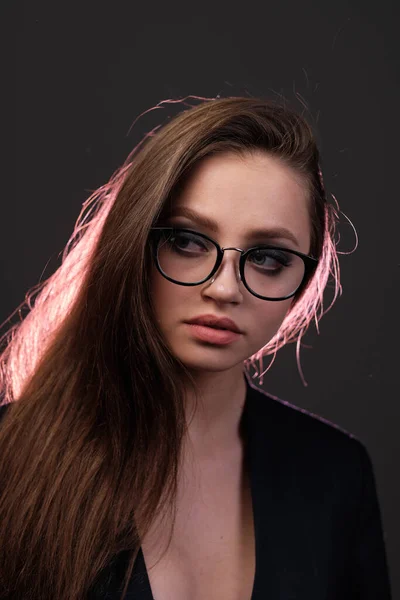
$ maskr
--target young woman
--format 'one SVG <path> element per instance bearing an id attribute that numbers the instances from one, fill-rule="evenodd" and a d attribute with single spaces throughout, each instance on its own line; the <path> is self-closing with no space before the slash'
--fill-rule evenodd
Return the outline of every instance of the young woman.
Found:
<path id="1" fill-rule="evenodd" d="M 250 381 L 250 368 L 288 342 L 299 341 L 311 321 L 321 315 L 324 288 L 331 274 L 340 290 L 335 239 L 336 212 L 325 196 L 315 137 L 304 119 L 293 111 L 263 99 L 234 97 L 204 101 L 185 110 L 139 144 L 107 185 L 91 196 L 79 218 L 60 267 L 40 288 L 34 304 L 28 295 L 29 314 L 3 336 L 5 344 L 1 357 L 2 421 L 0 429 L 0 590 L 5 598 L 76 600 L 91 598 L 177 600 L 305 600 L 390 599 L 390 590 L 382 526 L 371 461 L 362 443 L 335 426 L 266 394 Z"/>

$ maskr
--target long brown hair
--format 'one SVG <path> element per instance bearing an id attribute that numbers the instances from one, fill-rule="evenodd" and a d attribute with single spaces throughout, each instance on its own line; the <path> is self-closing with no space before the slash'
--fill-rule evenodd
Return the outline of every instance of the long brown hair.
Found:
<path id="1" fill-rule="evenodd" d="M 337 211 L 326 199 L 320 168 L 320 157 L 311 126 L 293 110 L 264 99 L 235 97 L 204 100 L 187 108 L 140 142 L 107 184 L 95 191 L 85 203 L 56 272 L 27 295 L 24 305 L 30 312 L 2 336 L 3 348 L 0 357 L 0 390 L 8 407 L 0 428 L 0 589 L 5 597 L 33 599 L 83 600 L 102 569 L 123 549 L 131 552 L 125 580 L 123 599 L 141 541 L 158 513 L 174 509 L 183 438 L 185 433 L 184 391 L 190 387 L 196 396 L 195 384 L 185 366 L 171 352 L 157 326 L 152 307 L 149 274 L 151 266 L 148 239 L 150 228 L 154 226 L 187 172 L 203 157 L 218 152 L 247 152 L 258 148 L 278 157 L 302 175 L 309 188 L 312 231 L 311 254 L 320 259 L 319 267 L 303 293 L 295 301 L 279 332 L 258 354 L 244 361 L 246 369 L 260 356 L 275 353 L 281 345 L 301 338 L 311 321 L 322 315 L 322 297 L 329 275 L 335 276 L 337 294 L 340 289 L 334 236 Z"/>

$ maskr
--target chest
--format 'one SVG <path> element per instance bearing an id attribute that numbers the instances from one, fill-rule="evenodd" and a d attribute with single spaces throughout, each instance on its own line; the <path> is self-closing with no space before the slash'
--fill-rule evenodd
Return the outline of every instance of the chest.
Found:
<path id="1" fill-rule="evenodd" d="M 255 575 L 255 544 L 251 493 L 249 480 L 243 461 L 237 459 L 216 464 L 211 468 L 186 471 L 179 485 L 175 523 L 169 547 L 170 521 L 158 518 L 142 542 L 142 549 L 154 600 L 250 600 Z"/>

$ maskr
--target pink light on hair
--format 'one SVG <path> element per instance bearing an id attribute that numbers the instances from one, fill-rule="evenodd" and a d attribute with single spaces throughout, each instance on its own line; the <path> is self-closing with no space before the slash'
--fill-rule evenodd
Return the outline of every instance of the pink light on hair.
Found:
<path id="1" fill-rule="evenodd" d="M 126 178 L 126 174 L 136 153 L 148 138 L 153 136 L 160 124 L 147 133 L 131 151 L 121 167 L 117 169 L 108 182 L 93 192 L 83 204 L 72 233 L 62 253 L 62 264 L 52 275 L 29 290 L 23 301 L 0 326 L 0 330 L 8 324 L 17 312 L 21 320 L 10 327 L 0 337 L 0 350 L 3 345 L 5 350 L 0 351 L 0 404 L 11 402 L 20 396 L 25 384 L 34 372 L 54 336 L 70 313 L 79 294 L 89 269 L 92 256 L 108 214 Z M 209 100 L 200 96 L 188 96 L 180 100 L 166 99 L 140 114 L 131 125 L 130 130 L 139 118 L 151 111 L 161 108 L 163 104 L 181 103 L 190 106 L 185 100 L 191 98 L 201 101 Z M 22 312 L 26 306 L 30 311 L 23 319 Z"/>
<path id="2" fill-rule="evenodd" d="M 268 344 L 244 362 L 247 370 L 251 366 L 257 370 L 252 377 L 259 377 L 259 382 L 262 386 L 264 375 L 271 367 L 276 357 L 277 351 L 286 344 L 296 341 L 296 358 L 299 371 L 303 384 L 307 386 L 300 364 L 300 354 L 301 340 L 313 320 L 319 334 L 319 321 L 332 307 L 338 296 L 342 295 L 342 287 L 340 283 L 340 269 L 335 239 L 336 225 L 339 218 L 338 213 L 339 207 L 336 198 L 332 195 L 336 206 L 326 203 L 324 208 L 325 212 L 325 221 L 324 238 L 318 267 L 303 294 L 288 313 L 276 335 L 270 340 Z M 334 296 L 328 308 L 324 309 L 324 291 L 330 277 L 334 280 Z M 263 363 L 263 357 L 268 355 L 274 356 L 266 370 L 262 371 Z M 257 360 L 259 361 L 260 374 L 255 365 Z M 321 183 L 322 185 L 322 176 L 320 172 Z"/>
<path id="3" fill-rule="evenodd" d="M 0 351 L 0 404 L 5 404 L 19 398 L 25 384 L 34 372 L 57 331 L 68 316 L 79 294 L 88 271 L 92 255 L 100 236 L 108 214 L 125 180 L 125 176 L 135 155 L 147 138 L 152 136 L 156 130 L 160 128 L 160 124 L 147 133 L 132 150 L 121 167 L 115 171 L 108 182 L 93 192 L 83 204 L 72 233 L 62 253 L 62 264 L 52 275 L 29 290 L 23 301 L 0 326 L 0 330 L 10 322 L 15 314 L 19 313 L 20 321 L 9 327 L 0 337 L 0 350 L 3 345 L 5 350 Z M 130 129 L 141 116 L 166 104 L 182 102 L 191 97 L 200 100 L 207 100 L 199 96 L 188 96 L 181 100 L 166 99 L 140 114 L 135 120 Z M 30 311 L 23 319 L 22 312 L 26 306 Z"/>
<path id="4" fill-rule="evenodd" d="M 109 182 L 97 189 L 83 204 L 72 233 L 62 253 L 62 264 L 51 276 L 31 289 L 26 295 L 25 299 L 1 325 L 0 330 L 18 311 L 21 320 L 8 329 L 0 338 L 0 345 L 6 343 L 6 349 L 0 353 L 0 391 L 4 396 L 1 403 L 11 402 L 20 396 L 25 384 L 36 368 L 57 331 L 68 316 L 78 296 L 85 278 L 91 258 L 105 221 L 121 185 L 129 165 L 128 160 L 143 142 L 143 139 L 131 153 L 124 165 L 114 173 Z M 25 306 L 29 308 L 29 312 L 22 321 L 21 313 Z"/>

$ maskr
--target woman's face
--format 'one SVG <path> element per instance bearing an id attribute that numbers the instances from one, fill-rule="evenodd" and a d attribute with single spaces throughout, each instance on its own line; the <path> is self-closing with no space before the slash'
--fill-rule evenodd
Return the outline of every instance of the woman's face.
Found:
<path id="1" fill-rule="evenodd" d="M 265 153 L 257 152 L 242 157 L 229 153 L 206 157 L 195 168 L 174 200 L 171 214 L 161 224 L 185 227 L 207 235 L 224 247 L 237 247 L 245 249 L 264 243 L 309 253 L 311 230 L 308 193 L 304 180 L 289 167 Z M 268 343 L 278 330 L 292 303 L 292 299 L 275 302 L 263 300 L 252 295 L 240 280 L 238 272 L 240 253 L 228 249 L 214 278 L 196 286 L 181 286 L 167 280 L 153 266 L 152 275 L 152 297 L 159 326 L 171 350 L 191 370 L 217 372 L 233 369 Z M 198 340 L 187 321 L 204 314 L 231 318 L 243 333 L 226 346 Z M 216 232 L 186 216 L 178 216 L 178 210 L 184 208 L 215 222 Z M 273 237 L 251 238 L 250 231 L 261 228 L 267 230 L 286 229 L 288 237 L 282 232 Z"/>

